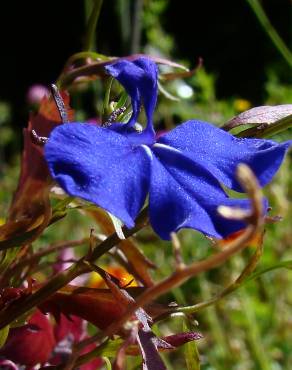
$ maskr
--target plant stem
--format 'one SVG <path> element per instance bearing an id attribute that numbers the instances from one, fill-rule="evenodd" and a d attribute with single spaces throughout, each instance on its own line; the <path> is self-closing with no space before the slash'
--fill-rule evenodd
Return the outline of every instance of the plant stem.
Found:
<path id="1" fill-rule="evenodd" d="M 143 0 L 135 0 L 134 3 L 133 16 L 132 25 L 132 29 L 131 50 L 131 54 L 139 53 L 140 49 L 141 31 L 141 16 L 143 9 Z"/>
<path id="2" fill-rule="evenodd" d="M 55 252 L 68 248 L 76 247 L 89 242 L 89 238 L 82 238 L 84 239 L 60 242 L 53 244 L 41 249 L 32 255 L 23 258 L 14 264 L 12 264 L 10 268 L 1 276 L 1 281 L 7 281 L 11 276 L 16 274 L 19 270 L 21 271 L 25 266 L 30 265 L 36 263 L 43 257 Z"/>
<path id="3" fill-rule="evenodd" d="M 263 249 L 263 245 L 261 242 L 257 247 L 256 251 L 244 269 L 236 280 L 227 287 L 220 293 L 202 302 L 196 304 L 192 306 L 182 307 L 177 308 L 174 312 L 182 312 L 186 314 L 192 314 L 209 306 L 213 305 L 222 299 L 242 286 L 245 281 L 251 274 L 255 269 L 262 255 Z"/>
<path id="4" fill-rule="evenodd" d="M 277 49 L 282 55 L 290 67 L 292 67 L 292 54 L 284 42 L 275 29 L 272 25 L 265 12 L 263 8 L 258 0 L 247 0 L 248 3 L 252 9 L 261 25 L 272 41 Z"/>
<path id="5" fill-rule="evenodd" d="M 51 278 L 51 280 L 38 290 L 21 302 L 21 304 L 9 306 L 8 309 L 2 310 L 0 313 L 0 329 L 1 329 L 12 322 L 20 316 L 34 307 L 37 306 L 44 301 L 50 296 L 66 285 L 75 278 L 80 275 L 91 271 L 88 265 L 84 264 L 84 260 L 93 262 L 120 242 L 120 240 L 115 232 L 95 248 L 89 256 L 82 258 L 75 264 Z M 148 224 L 148 210 L 146 207 L 140 214 L 137 219 L 135 227 L 131 229 L 123 228 L 123 232 L 126 238 L 130 237 L 132 235 Z"/>
<path id="6" fill-rule="evenodd" d="M 86 51 L 91 51 L 95 49 L 94 45 L 95 41 L 95 32 L 101 9 L 103 2 L 103 0 L 93 0 L 93 7 L 91 13 L 91 14 L 88 20 L 86 33 L 84 46 L 83 50 Z M 88 1 L 85 2 L 88 4 Z"/>

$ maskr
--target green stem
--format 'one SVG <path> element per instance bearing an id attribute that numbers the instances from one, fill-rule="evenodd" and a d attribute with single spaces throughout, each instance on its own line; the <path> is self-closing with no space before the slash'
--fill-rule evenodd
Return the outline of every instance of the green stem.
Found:
<path id="1" fill-rule="evenodd" d="M 110 97 L 111 89 L 113 81 L 113 77 L 109 77 L 111 78 L 108 78 L 107 83 L 106 81 L 105 93 L 102 110 L 102 119 L 104 120 L 106 115 L 110 114 L 109 107 L 110 101 Z"/>
<path id="2" fill-rule="evenodd" d="M 291 51 L 290 51 L 269 20 L 263 8 L 258 0 L 247 0 L 248 3 L 252 9 L 261 25 L 272 41 L 277 49 L 282 55 L 290 67 L 292 67 L 292 55 Z"/>
<path id="3" fill-rule="evenodd" d="M 141 31 L 141 26 L 142 22 L 141 21 L 141 17 L 143 9 L 143 0 L 135 0 L 134 5 L 133 15 L 132 28 L 131 50 L 131 55 L 139 52 L 140 51 Z"/>
<path id="4" fill-rule="evenodd" d="M 96 48 L 94 47 L 95 39 L 95 32 L 101 9 L 103 2 L 103 0 L 93 0 L 93 8 L 87 24 L 87 27 L 85 40 L 84 47 L 84 51 L 91 51 Z"/>

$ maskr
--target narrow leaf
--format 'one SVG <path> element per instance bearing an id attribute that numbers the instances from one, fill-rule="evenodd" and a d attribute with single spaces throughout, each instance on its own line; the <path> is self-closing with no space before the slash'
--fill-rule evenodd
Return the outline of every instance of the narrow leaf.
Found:
<path id="1" fill-rule="evenodd" d="M 0 349 L 4 345 L 7 339 L 9 333 L 9 329 L 10 329 L 9 325 L 6 326 L 2 329 L 0 331 Z"/>
<path id="2" fill-rule="evenodd" d="M 230 120 L 225 124 L 224 124 L 222 128 L 228 131 L 238 126 L 248 124 L 258 126 L 256 125 L 264 124 L 268 125 L 277 121 L 292 114 L 292 104 L 284 104 L 286 105 L 268 106 L 261 106 L 253 108 L 241 113 Z"/>
<path id="3" fill-rule="evenodd" d="M 184 347 L 184 351 L 187 368 L 187 370 L 200 370 L 200 361 L 199 354 L 195 340 L 186 343 Z M 188 328 L 186 324 L 184 322 L 183 324 L 183 330 L 187 330 Z"/>

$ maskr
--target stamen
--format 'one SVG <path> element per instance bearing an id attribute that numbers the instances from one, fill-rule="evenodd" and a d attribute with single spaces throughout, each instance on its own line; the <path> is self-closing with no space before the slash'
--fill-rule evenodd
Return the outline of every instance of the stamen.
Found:
<path id="1" fill-rule="evenodd" d="M 36 132 L 36 131 L 32 129 L 31 132 L 31 136 L 35 144 L 43 146 L 44 145 L 45 145 L 48 139 L 47 137 L 43 136 L 39 136 Z"/>
<path id="2" fill-rule="evenodd" d="M 113 111 L 108 118 L 102 125 L 102 127 L 107 127 L 111 125 L 112 123 L 116 121 L 120 114 L 124 113 L 126 111 L 126 107 L 122 107 Z"/>
<path id="3" fill-rule="evenodd" d="M 63 100 L 59 91 L 56 85 L 55 84 L 51 84 L 51 89 L 52 95 L 54 99 L 59 112 L 62 123 L 69 123 L 67 111 Z"/>

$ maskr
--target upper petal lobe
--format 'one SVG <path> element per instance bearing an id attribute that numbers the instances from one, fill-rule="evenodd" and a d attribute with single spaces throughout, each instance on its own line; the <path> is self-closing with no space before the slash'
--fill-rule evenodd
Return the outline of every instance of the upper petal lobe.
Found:
<path id="1" fill-rule="evenodd" d="M 239 139 L 228 133 L 220 129 L 205 122 L 197 121 L 187 121 L 170 132 L 160 138 L 158 142 L 171 146 L 181 151 L 190 158 L 201 164 L 211 172 L 221 182 L 226 186 L 237 191 L 242 191 L 240 186 L 235 177 L 236 166 L 240 163 L 244 163 L 251 167 L 258 179 L 261 186 L 263 186 L 270 182 L 282 163 L 286 150 L 292 145 L 292 141 L 290 141 L 279 144 L 271 140 L 255 139 Z"/>

